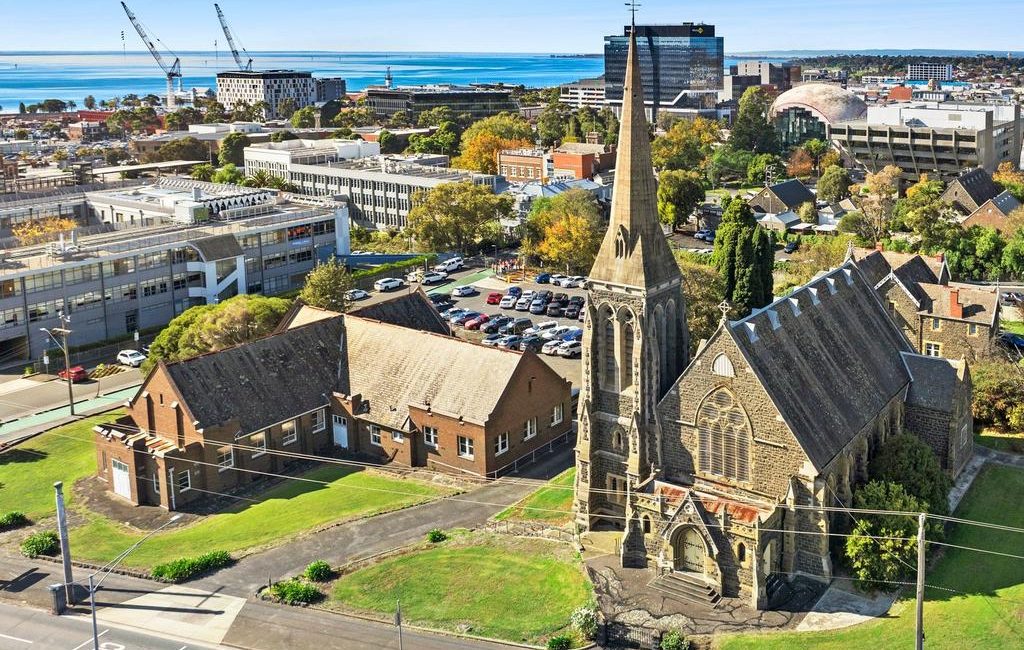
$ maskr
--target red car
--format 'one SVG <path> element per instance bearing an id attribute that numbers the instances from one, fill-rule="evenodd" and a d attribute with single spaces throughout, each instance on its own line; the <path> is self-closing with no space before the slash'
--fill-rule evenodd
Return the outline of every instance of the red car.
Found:
<path id="1" fill-rule="evenodd" d="M 70 375 L 71 382 L 75 383 L 87 380 L 88 378 L 88 374 L 82 366 L 74 366 L 67 370 L 61 370 L 58 374 L 59 378 L 66 381 Z"/>
<path id="2" fill-rule="evenodd" d="M 471 320 L 467 321 L 464 325 L 468 330 L 477 330 L 483 325 L 490 320 L 490 316 L 485 314 L 481 314 L 481 315 Z"/>
<path id="3" fill-rule="evenodd" d="M 493 305 L 499 304 L 504 296 L 504 294 L 499 292 L 492 292 L 488 294 L 486 300 L 486 304 Z"/>

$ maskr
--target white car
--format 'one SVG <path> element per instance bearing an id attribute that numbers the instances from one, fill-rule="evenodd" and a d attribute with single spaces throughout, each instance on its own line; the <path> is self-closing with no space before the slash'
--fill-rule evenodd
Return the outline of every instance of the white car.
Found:
<path id="1" fill-rule="evenodd" d="M 545 330 L 540 336 L 547 341 L 551 341 L 556 339 L 560 340 L 566 334 L 570 332 L 571 328 L 570 326 L 559 326 Z"/>
<path id="2" fill-rule="evenodd" d="M 448 277 L 446 273 L 433 271 L 424 274 L 420 282 L 425 285 L 441 283 L 445 281 Z"/>
<path id="3" fill-rule="evenodd" d="M 545 342 L 541 349 L 541 352 L 546 355 L 551 355 L 553 356 L 558 354 L 558 350 L 565 342 L 559 339 L 556 339 Z"/>
<path id="4" fill-rule="evenodd" d="M 562 282 L 562 286 L 568 288 L 574 288 L 583 287 L 586 281 L 586 278 L 582 276 L 571 276 Z"/>
<path id="5" fill-rule="evenodd" d="M 117 362 L 123 365 L 133 367 L 138 367 L 145 361 L 147 357 L 137 350 L 122 350 L 117 355 Z"/>
<path id="6" fill-rule="evenodd" d="M 362 300 L 368 298 L 369 298 L 370 294 L 364 290 L 360 289 L 353 289 L 345 292 L 345 298 L 350 301 Z"/>
<path id="7" fill-rule="evenodd" d="M 499 304 L 499 308 L 504 309 L 514 309 L 517 302 L 517 297 L 513 295 L 505 295 L 501 300 Z"/>
<path id="8" fill-rule="evenodd" d="M 550 277 L 550 284 L 557 286 L 561 286 L 561 282 L 568 276 L 561 274 L 552 274 Z"/>
<path id="9" fill-rule="evenodd" d="M 568 342 L 565 342 L 558 348 L 557 353 L 560 357 L 570 358 L 580 356 L 582 351 L 582 343 L 579 341 L 572 341 Z"/>
<path id="10" fill-rule="evenodd" d="M 528 311 L 531 303 L 531 298 L 523 296 L 518 299 L 515 304 L 515 309 L 518 311 Z"/>
<path id="11" fill-rule="evenodd" d="M 381 278 L 374 283 L 374 287 L 377 291 L 384 292 L 390 291 L 401 288 L 404 284 L 402 280 L 397 278 Z"/>
<path id="12" fill-rule="evenodd" d="M 454 257 L 438 264 L 433 269 L 434 271 L 448 273 L 460 269 L 464 267 L 464 260 L 460 257 Z"/>
<path id="13" fill-rule="evenodd" d="M 469 285 L 457 287 L 453 290 L 452 295 L 456 297 L 463 297 L 472 296 L 478 293 L 475 287 Z"/>
<path id="14" fill-rule="evenodd" d="M 539 323 L 523 332 L 524 336 L 538 335 L 547 330 L 558 326 L 558 321 L 546 321 Z"/>

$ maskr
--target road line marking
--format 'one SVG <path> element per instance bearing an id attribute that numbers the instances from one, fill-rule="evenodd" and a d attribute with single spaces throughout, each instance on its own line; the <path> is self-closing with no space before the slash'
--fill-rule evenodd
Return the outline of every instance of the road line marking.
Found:
<path id="1" fill-rule="evenodd" d="M 0 638 L 2 638 L 20 642 L 32 645 L 33 641 L 12 636 L 0 633 Z"/>
<path id="2" fill-rule="evenodd" d="M 91 637 L 71 650 L 79 650 L 88 644 L 92 643 L 94 639 Z M 105 635 L 110 629 L 105 629 L 97 635 L 97 639 Z"/>

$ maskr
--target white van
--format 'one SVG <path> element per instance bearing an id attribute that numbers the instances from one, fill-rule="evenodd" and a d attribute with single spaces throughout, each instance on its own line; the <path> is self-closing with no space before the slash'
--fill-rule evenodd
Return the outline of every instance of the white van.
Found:
<path id="1" fill-rule="evenodd" d="M 464 260 L 460 257 L 453 257 L 432 267 L 434 271 L 448 273 L 460 269 L 464 267 Z"/>

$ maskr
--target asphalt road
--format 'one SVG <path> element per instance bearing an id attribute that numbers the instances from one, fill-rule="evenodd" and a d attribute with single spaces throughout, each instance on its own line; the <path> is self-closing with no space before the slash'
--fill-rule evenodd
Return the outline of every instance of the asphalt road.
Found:
<path id="1" fill-rule="evenodd" d="M 46 612 L 39 610 L 0 604 L 0 648 L 15 650 L 91 650 L 93 646 L 91 622 L 86 616 L 53 616 Z M 210 648 L 214 647 L 155 636 L 138 631 L 118 629 L 102 624 L 98 627 L 100 650 L 190 650 L 196 648 Z"/>
<path id="2" fill-rule="evenodd" d="M 48 381 L 15 378 L 0 383 L 0 422 L 66 405 L 68 401 L 66 383 L 56 379 Z M 76 402 L 137 384 L 141 383 L 142 377 L 138 369 L 129 369 L 125 371 L 96 380 L 90 380 L 73 385 Z"/>

